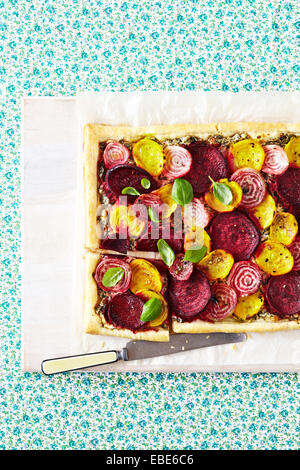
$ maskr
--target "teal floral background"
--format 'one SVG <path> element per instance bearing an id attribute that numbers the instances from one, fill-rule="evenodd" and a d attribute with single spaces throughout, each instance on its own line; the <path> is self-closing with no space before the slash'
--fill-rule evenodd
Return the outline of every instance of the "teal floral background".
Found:
<path id="1" fill-rule="evenodd" d="M 299 58 L 296 47 L 299 37 L 300 19 L 297 15 L 297 0 L 166 0 L 162 1 L 30 0 L 0 0 L 0 179 L 1 229 L 0 404 L 0 449 L 9 449 L 295 449 L 299 447 L 299 386 L 296 374 L 95 374 L 84 373 L 46 378 L 39 374 L 20 373 L 21 328 L 20 293 L 20 182 L 21 98 L 25 95 L 73 95 L 82 90 L 184 89 L 227 90 L 299 90 Z"/>

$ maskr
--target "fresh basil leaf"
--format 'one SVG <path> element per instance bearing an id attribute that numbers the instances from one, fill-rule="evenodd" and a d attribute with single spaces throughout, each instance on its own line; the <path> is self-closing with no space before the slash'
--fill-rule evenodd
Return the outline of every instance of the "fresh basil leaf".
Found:
<path id="1" fill-rule="evenodd" d="M 141 183 L 142 187 L 146 189 L 149 189 L 151 184 L 149 180 L 146 178 L 142 178 Z"/>
<path id="2" fill-rule="evenodd" d="M 194 246 L 196 247 L 186 251 L 185 253 L 184 260 L 189 261 L 193 263 L 197 263 L 206 255 L 207 249 L 205 246 L 199 247 Z"/>
<path id="3" fill-rule="evenodd" d="M 127 187 L 123 188 L 121 193 L 124 194 L 132 195 L 136 195 L 139 196 L 140 194 L 135 188 L 131 187 Z"/>
<path id="4" fill-rule="evenodd" d="M 231 204 L 233 199 L 233 195 L 231 189 L 226 184 L 220 183 L 215 183 L 213 187 L 213 193 L 216 199 L 217 199 L 222 203 L 226 205 L 230 205 Z"/>
<path id="5" fill-rule="evenodd" d="M 102 282 L 103 286 L 108 287 L 112 287 L 116 285 L 117 283 L 121 281 L 124 275 L 124 269 L 120 267 L 115 267 L 107 270 L 104 275 L 102 279 Z"/>
<path id="6" fill-rule="evenodd" d="M 158 249 L 163 261 L 168 267 L 172 266 L 173 263 L 175 259 L 175 255 L 173 250 L 172 249 L 166 241 L 162 239 L 160 239 L 159 241 L 158 239 L 157 245 Z"/>
<path id="7" fill-rule="evenodd" d="M 157 218 L 157 214 L 150 206 L 148 209 L 148 213 L 151 220 L 154 222 L 158 223 L 159 221 L 158 216 Z"/>
<path id="8" fill-rule="evenodd" d="M 141 317 L 140 316 L 141 321 L 146 322 L 154 320 L 160 316 L 162 311 L 162 305 L 161 301 L 157 298 L 151 298 L 144 304 L 142 312 Z"/>
<path id="9" fill-rule="evenodd" d="M 229 205 L 232 203 L 233 199 L 233 195 L 231 190 L 229 186 L 223 183 L 214 182 L 214 181 L 209 175 L 209 179 L 212 181 L 213 185 L 213 194 L 215 198 L 225 205 Z"/>
<path id="10" fill-rule="evenodd" d="M 193 189 L 191 184 L 186 180 L 182 178 L 176 178 L 173 184 L 172 191 L 172 196 L 173 200 L 182 206 L 191 202 L 193 198 Z"/>

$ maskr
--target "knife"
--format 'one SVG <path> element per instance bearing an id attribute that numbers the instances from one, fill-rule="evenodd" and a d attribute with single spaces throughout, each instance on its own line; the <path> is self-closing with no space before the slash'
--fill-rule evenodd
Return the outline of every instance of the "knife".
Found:
<path id="1" fill-rule="evenodd" d="M 71 356 L 49 359 L 44 360 L 41 364 L 41 370 L 46 375 L 50 375 L 58 373 L 72 371 L 116 362 L 120 360 L 128 361 L 161 356 L 197 349 L 224 344 L 243 342 L 247 339 L 246 334 L 242 333 L 214 333 L 212 334 L 178 334 L 170 336 L 170 341 L 165 343 L 161 343 L 145 341 L 131 341 L 126 344 L 126 347 L 120 350 L 112 350 Z"/>

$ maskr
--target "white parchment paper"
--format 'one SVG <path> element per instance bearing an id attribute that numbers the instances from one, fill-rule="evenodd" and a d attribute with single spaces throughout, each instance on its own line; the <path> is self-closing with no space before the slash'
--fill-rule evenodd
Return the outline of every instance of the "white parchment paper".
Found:
<path id="1" fill-rule="evenodd" d="M 80 94 L 77 99 L 77 107 L 79 119 L 83 123 L 101 123 L 113 125 L 124 124 L 135 126 L 141 125 L 187 123 L 228 122 L 238 121 L 299 122 L 299 92 L 242 92 L 238 93 L 226 92 L 213 92 L 189 91 L 185 92 L 167 91 L 158 91 L 156 92 L 117 92 L 85 93 Z"/>
<path id="2" fill-rule="evenodd" d="M 24 196 L 24 229 L 23 233 L 24 249 L 23 314 L 22 322 L 23 336 L 23 370 L 40 370 L 41 360 L 51 357 L 110 349 L 118 349 L 124 346 L 128 340 L 119 338 L 87 335 L 83 333 L 82 314 L 84 259 L 84 217 L 82 167 L 80 156 L 79 124 L 92 123 L 141 125 L 149 124 L 253 120 L 258 121 L 299 121 L 299 93 L 276 93 L 168 92 L 147 92 L 115 93 L 105 92 L 79 95 L 77 99 L 53 98 L 26 98 L 24 105 L 23 136 Z M 134 362 L 123 362 L 91 369 L 101 371 L 187 371 L 300 371 L 300 331 L 257 334 L 252 333 L 247 341 L 236 346 L 227 345 Z"/>

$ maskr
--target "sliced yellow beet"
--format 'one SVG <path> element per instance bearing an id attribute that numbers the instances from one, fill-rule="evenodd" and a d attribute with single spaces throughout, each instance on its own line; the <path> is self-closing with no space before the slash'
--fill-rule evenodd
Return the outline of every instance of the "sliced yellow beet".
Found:
<path id="1" fill-rule="evenodd" d="M 231 205 L 226 205 L 221 202 L 214 196 L 213 191 L 213 185 L 211 185 L 210 190 L 205 195 L 205 200 L 208 206 L 215 210 L 219 212 L 229 212 L 235 209 L 240 203 L 242 199 L 243 194 L 242 189 L 238 183 L 228 181 L 228 179 L 222 179 L 217 182 L 225 184 L 229 187 L 232 193 L 233 199 Z"/>
<path id="2" fill-rule="evenodd" d="M 117 231 L 118 233 L 121 228 L 125 230 L 127 229 L 128 223 L 128 215 L 127 206 L 123 205 L 116 204 L 111 207 L 109 214 L 109 222 L 112 229 L 116 234 Z"/>
<path id="3" fill-rule="evenodd" d="M 134 293 L 138 296 L 146 300 L 148 300 L 152 298 L 156 298 L 160 300 L 162 305 L 162 311 L 159 317 L 149 322 L 149 326 L 154 327 L 160 326 L 167 319 L 168 315 L 168 307 L 167 303 L 164 298 L 160 293 L 150 290 L 144 289 Z"/>
<path id="4" fill-rule="evenodd" d="M 205 246 L 208 254 L 211 250 L 211 241 L 210 237 L 207 232 L 203 229 L 199 227 L 194 227 L 196 228 L 191 229 L 185 234 L 184 241 L 184 250 L 186 251 L 191 249 L 194 247 L 198 247 Z"/>
<path id="5" fill-rule="evenodd" d="M 256 315 L 260 311 L 264 304 L 264 298 L 260 291 L 248 296 L 238 298 L 237 304 L 236 308 L 234 312 L 235 316 L 244 321 Z"/>
<path id="6" fill-rule="evenodd" d="M 298 224 L 296 219 L 294 215 L 290 213 L 278 212 L 275 217 L 271 225 L 270 230 L 270 238 L 272 241 L 281 243 L 285 245 L 291 244 L 298 232 Z"/>
<path id="7" fill-rule="evenodd" d="M 275 276 L 285 274 L 291 271 L 293 267 L 294 261 L 293 257 L 291 253 L 286 247 L 286 246 L 280 243 L 270 241 L 266 241 L 259 246 L 255 255 L 258 266 L 265 272 L 270 275 Z"/>
<path id="8" fill-rule="evenodd" d="M 153 140 L 148 138 L 144 138 L 139 141 L 133 145 L 132 153 L 135 161 L 137 165 L 147 171 L 150 175 L 155 176 L 159 176 L 163 170 L 164 160 L 163 147 L 159 144 Z"/>
<path id="9" fill-rule="evenodd" d="M 299 136 L 297 137 L 292 137 L 288 143 L 286 145 L 284 149 L 287 154 L 289 161 L 292 167 L 293 166 L 300 167 L 300 138 Z"/>
<path id="10" fill-rule="evenodd" d="M 129 235 L 136 238 L 140 236 L 143 231 L 146 223 L 134 215 L 130 215 L 130 207 L 128 208 L 127 206 L 115 204 L 110 211 L 109 218 L 109 222 L 112 229 L 116 233 L 122 231 L 126 232 L 128 228 Z"/>
<path id="11" fill-rule="evenodd" d="M 133 215 L 128 214 L 127 222 L 128 224 L 128 231 L 130 236 L 134 238 L 139 238 L 142 233 L 145 227 L 145 221 L 140 220 L 139 218 Z"/>
<path id="12" fill-rule="evenodd" d="M 132 275 L 130 289 L 134 294 L 139 291 L 145 289 L 154 291 L 159 293 L 162 288 L 162 279 L 160 274 L 156 267 L 151 263 L 143 259 L 134 259 L 130 264 Z"/>
<path id="13" fill-rule="evenodd" d="M 153 191 L 152 194 L 155 194 L 159 196 L 163 204 L 161 207 L 162 217 L 166 218 L 170 217 L 172 213 L 176 210 L 178 204 L 176 203 L 172 197 L 172 186 L 174 186 L 170 183 L 163 186 L 157 190 Z"/>
<path id="14" fill-rule="evenodd" d="M 276 211 L 276 204 L 273 198 L 270 194 L 267 194 L 261 203 L 252 210 L 251 212 L 257 220 L 261 228 L 264 229 L 268 228 L 272 223 L 274 219 Z"/>
<path id="15" fill-rule="evenodd" d="M 245 139 L 238 142 L 231 144 L 230 148 L 230 152 L 233 157 L 233 165 L 234 170 L 247 167 L 260 171 L 262 167 L 264 161 L 265 155 L 264 150 L 262 146 L 258 141 L 251 139 Z"/>
<path id="16" fill-rule="evenodd" d="M 213 280 L 222 279 L 226 278 L 230 271 L 234 263 L 234 259 L 232 255 L 223 250 L 219 249 L 213 251 L 203 258 L 198 264 L 201 270 L 202 270 L 209 280 Z"/>

